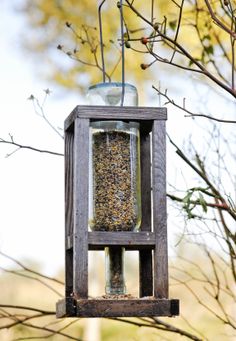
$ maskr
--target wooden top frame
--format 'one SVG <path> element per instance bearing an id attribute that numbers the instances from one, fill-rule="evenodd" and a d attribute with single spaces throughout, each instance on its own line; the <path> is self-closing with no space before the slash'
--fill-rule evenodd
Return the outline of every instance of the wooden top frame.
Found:
<path id="1" fill-rule="evenodd" d="M 140 121 L 167 120 L 167 109 L 158 107 L 157 108 L 149 107 L 128 107 L 106 106 L 84 106 L 78 105 L 67 118 L 64 125 L 65 131 L 69 129 L 76 119 L 77 118 L 81 118 L 105 120 L 110 120 L 114 119 L 125 120 Z"/>

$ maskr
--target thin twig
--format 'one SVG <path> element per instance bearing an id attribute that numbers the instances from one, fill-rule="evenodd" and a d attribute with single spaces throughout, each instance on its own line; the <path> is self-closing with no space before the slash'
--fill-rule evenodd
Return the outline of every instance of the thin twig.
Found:
<path id="1" fill-rule="evenodd" d="M 232 36 L 233 39 L 236 39 L 236 33 L 234 32 L 229 28 L 220 20 L 218 19 L 213 10 L 208 0 L 205 0 L 206 5 L 213 20 L 216 24 L 231 36 Z"/>
<path id="2" fill-rule="evenodd" d="M 223 123 L 235 124 L 236 122 L 235 120 L 229 120 L 221 119 L 211 116 L 203 114 L 200 114 L 194 113 L 187 109 L 185 105 L 182 105 L 184 106 L 178 104 L 172 99 L 168 96 L 167 91 L 164 92 L 159 89 L 153 85 L 152 88 L 158 92 L 158 94 L 162 96 L 167 99 L 167 102 L 164 104 L 169 104 L 169 103 L 180 109 L 188 114 L 184 117 L 201 117 L 209 119 L 215 121 Z"/>
<path id="3" fill-rule="evenodd" d="M 6 140 L 2 138 L 0 138 L 0 143 L 9 144 L 17 147 L 17 149 L 13 152 L 9 154 L 6 155 L 6 157 L 8 157 L 12 155 L 15 152 L 21 149 L 26 149 L 37 152 L 42 153 L 44 153 L 57 156 L 63 156 L 63 154 L 61 153 L 56 152 L 48 150 L 42 149 L 41 149 L 27 145 L 23 145 L 16 142 L 12 139 L 10 140 Z"/>
<path id="4" fill-rule="evenodd" d="M 5 253 L 1 251 L 0 250 L 0 254 L 6 258 L 12 261 L 16 264 L 18 265 L 24 270 L 36 275 L 55 282 L 59 284 L 64 285 L 64 282 L 53 277 L 48 276 L 34 270 L 25 266 L 25 265 L 11 256 L 10 256 Z"/>

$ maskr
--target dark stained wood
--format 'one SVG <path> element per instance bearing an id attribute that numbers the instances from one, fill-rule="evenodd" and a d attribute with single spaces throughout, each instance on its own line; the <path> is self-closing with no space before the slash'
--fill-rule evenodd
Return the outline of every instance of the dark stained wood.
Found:
<path id="1" fill-rule="evenodd" d="M 59 300 L 56 304 L 56 317 L 58 318 L 76 316 L 76 302 L 73 298 L 69 297 L 64 298 L 66 299 Z"/>
<path id="2" fill-rule="evenodd" d="M 124 246 L 128 249 L 134 249 L 139 246 L 150 248 L 153 248 L 155 244 L 155 237 L 153 233 L 145 232 L 89 232 L 89 246 L 90 250 L 95 249 L 96 246 Z"/>
<path id="3" fill-rule="evenodd" d="M 100 300 L 93 299 L 89 300 L 77 300 L 77 317 L 84 317 L 88 316 L 93 317 L 131 317 L 164 316 L 172 316 L 171 309 L 171 301 L 169 300 L 140 299 L 126 300 L 122 299 L 118 300 Z"/>
<path id="4" fill-rule="evenodd" d="M 73 167 L 74 145 L 74 136 L 73 132 L 69 132 L 65 131 L 65 153 L 64 151 L 65 157 L 65 222 L 66 236 L 71 235 L 73 232 Z"/>
<path id="5" fill-rule="evenodd" d="M 65 193 L 66 209 L 65 218 L 66 232 L 65 236 L 66 252 L 66 298 L 57 302 L 57 317 L 117 317 L 174 316 L 179 314 L 179 300 L 168 300 L 168 269 L 167 246 L 166 205 L 166 189 L 165 122 L 167 116 L 165 108 L 129 107 L 77 106 L 65 122 Z M 98 231 L 88 232 L 88 184 L 89 154 L 89 122 L 99 120 L 122 120 L 127 121 L 135 121 L 140 122 L 141 141 L 141 161 L 142 217 L 141 230 L 137 232 L 102 232 Z M 114 247 L 124 247 L 128 250 L 139 250 L 140 260 L 140 295 L 142 299 L 88 299 L 88 250 L 102 250 L 105 246 Z M 150 132 L 152 132 L 152 148 L 150 144 Z"/>
<path id="6" fill-rule="evenodd" d="M 74 270 L 73 279 L 73 287 L 74 297 L 79 298 L 87 298 L 88 294 L 88 180 L 89 158 L 89 119 L 76 119 L 75 123 L 74 150 L 74 223 L 73 246 L 74 257 L 73 272 Z"/>
<path id="7" fill-rule="evenodd" d="M 65 275 L 65 296 L 68 297 L 72 296 L 73 294 L 73 248 L 69 248 L 71 249 L 66 250 L 65 255 L 65 270 L 66 268 Z"/>
<path id="8" fill-rule="evenodd" d="M 141 157 L 141 193 L 142 209 L 142 213 L 141 230 L 150 232 L 151 230 L 151 170 L 150 163 L 151 165 L 150 156 L 150 136 L 151 135 L 147 134 L 143 136 L 141 134 L 141 143 L 140 147 Z"/>
<path id="9" fill-rule="evenodd" d="M 167 243 L 167 228 L 166 199 L 166 142 L 165 121 L 154 121 L 153 125 L 152 140 L 152 161 L 153 203 L 153 226 L 156 239 L 156 245 L 154 253 L 154 296 L 158 298 L 168 298 L 168 266 Z"/>
<path id="10" fill-rule="evenodd" d="M 80 299 L 76 301 L 71 298 L 66 297 L 68 298 L 58 301 L 57 306 L 57 317 L 61 318 L 69 316 L 72 317 L 140 317 L 163 316 L 175 316 L 179 315 L 179 300 L 175 299 L 170 300 L 166 299 L 156 299 L 152 298 L 148 299 L 113 299 L 115 300 L 107 299 Z"/>
<path id="11" fill-rule="evenodd" d="M 154 233 L 148 232 L 105 232 L 96 231 L 92 232 L 88 232 L 88 240 L 89 250 L 102 250 L 106 246 L 124 246 L 128 250 L 151 249 L 155 248 L 155 237 Z M 70 248 L 72 236 L 68 240 L 68 244 L 67 248 Z"/>
<path id="12" fill-rule="evenodd" d="M 65 242 L 66 246 L 65 261 L 66 270 L 65 277 L 65 293 L 66 297 L 69 296 L 73 293 L 73 249 L 71 244 L 70 249 L 71 250 L 67 250 L 67 244 L 68 236 L 71 236 L 73 233 L 73 155 L 74 149 L 73 145 L 74 141 L 74 136 L 73 131 L 65 131 L 65 153 L 64 151 L 65 157 Z"/>
<path id="13" fill-rule="evenodd" d="M 141 231 L 151 232 L 151 176 L 150 143 L 150 134 L 144 134 L 141 130 L 141 141 L 140 145 L 141 159 L 141 187 L 142 199 L 141 197 L 142 205 L 142 216 Z M 152 255 L 152 250 L 146 250 L 139 250 L 139 297 L 152 296 L 153 294 L 153 278 Z"/>
<path id="14" fill-rule="evenodd" d="M 141 297 L 152 296 L 153 294 L 153 276 L 152 255 L 152 250 L 148 250 L 146 249 L 144 250 L 140 250 L 139 253 L 139 296 Z"/>
<path id="15" fill-rule="evenodd" d="M 179 301 L 178 299 L 172 299 L 171 302 L 171 315 L 174 316 L 178 316 L 180 314 Z"/>
<path id="16" fill-rule="evenodd" d="M 128 107 L 106 106 L 77 106 L 68 117 L 65 122 L 65 131 L 72 125 L 76 118 L 100 119 L 107 120 L 111 120 L 115 119 L 118 120 L 122 119 L 123 120 L 142 121 L 163 120 L 167 120 L 167 108 L 139 107 Z"/>

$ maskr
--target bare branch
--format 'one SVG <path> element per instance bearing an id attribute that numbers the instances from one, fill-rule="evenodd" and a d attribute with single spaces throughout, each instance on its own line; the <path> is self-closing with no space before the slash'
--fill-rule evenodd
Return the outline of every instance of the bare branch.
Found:
<path id="1" fill-rule="evenodd" d="M 218 19 L 213 10 L 208 0 L 205 0 L 206 5 L 213 20 L 216 24 L 231 36 L 232 36 L 233 39 L 236 39 L 236 33 L 234 32 L 228 27 L 220 20 Z"/>
<path id="2" fill-rule="evenodd" d="M 2 267 L 0 267 L 0 269 L 4 271 L 5 272 L 13 274 L 19 276 L 24 277 L 29 279 L 34 280 L 38 282 L 52 291 L 57 295 L 60 297 L 64 297 L 63 296 L 60 292 L 53 288 L 54 287 L 50 285 L 41 279 L 36 277 L 31 276 L 17 271 L 11 270 L 6 269 Z"/>
<path id="3" fill-rule="evenodd" d="M 17 151 L 21 149 L 26 149 L 37 152 L 42 153 L 44 153 L 57 156 L 63 156 L 63 154 L 47 150 L 37 148 L 27 145 L 23 145 L 18 143 L 14 141 L 12 136 L 11 135 L 11 140 L 6 140 L 2 138 L 0 138 L 0 143 L 9 144 L 17 147 L 18 148 L 11 153 L 6 155 L 7 158 Z"/>
<path id="4" fill-rule="evenodd" d="M 175 47 L 179 49 L 187 58 L 194 65 L 199 68 L 199 69 L 203 75 L 204 75 L 218 85 L 223 89 L 229 93 L 234 97 L 236 97 L 236 91 L 227 85 L 217 78 L 210 72 L 195 58 L 180 44 L 176 41 L 168 36 L 159 29 L 158 25 L 153 24 L 147 19 L 131 4 L 129 0 L 125 0 L 128 5 L 133 12 L 156 31 L 159 37 L 160 37 L 165 41 L 169 42 L 170 43 Z M 169 62 L 170 66 L 172 64 L 170 60 Z"/>
<path id="5" fill-rule="evenodd" d="M 45 89 L 47 90 L 44 90 L 45 94 L 43 101 L 41 102 L 33 95 L 31 95 L 28 99 L 33 102 L 34 109 L 36 114 L 42 118 L 44 119 L 44 120 L 48 125 L 60 138 L 64 139 L 64 137 L 56 127 L 50 122 L 45 113 L 44 108 L 45 103 L 47 99 L 51 92 L 49 89 Z"/>
<path id="6" fill-rule="evenodd" d="M 45 315 L 54 315 L 55 313 L 55 311 L 49 311 L 37 308 L 25 306 L 18 305 L 4 304 L 0 304 L 0 308 L 8 308 L 13 309 L 26 310 L 31 311 L 38 312 Z"/>
<path id="7" fill-rule="evenodd" d="M 147 324 L 149 323 L 146 323 L 138 322 L 130 320 L 127 320 L 123 318 L 108 318 L 110 319 L 123 322 L 130 324 L 135 325 L 139 327 L 147 327 L 156 329 L 172 333 L 176 333 L 183 336 L 187 337 L 189 339 L 196 341 L 203 341 L 202 339 L 186 331 L 176 327 L 161 320 L 153 317 L 154 323 Z"/>
<path id="8" fill-rule="evenodd" d="M 22 269 L 26 271 L 36 275 L 55 282 L 59 284 L 64 285 L 64 282 L 61 281 L 55 278 L 48 276 L 45 275 L 32 269 L 27 267 L 22 263 L 14 258 L 8 255 L 1 251 L 0 250 L 0 254 L 8 259 L 12 261 L 16 264 L 20 266 Z"/>

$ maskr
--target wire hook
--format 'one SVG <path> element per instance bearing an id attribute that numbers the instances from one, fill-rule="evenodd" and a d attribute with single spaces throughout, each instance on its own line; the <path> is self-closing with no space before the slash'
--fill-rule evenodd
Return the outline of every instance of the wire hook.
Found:
<path id="1" fill-rule="evenodd" d="M 123 0 L 120 0 L 119 6 L 120 14 L 120 18 L 121 36 L 121 44 L 122 62 L 122 92 L 121 105 L 122 107 L 124 103 L 125 87 L 125 61 L 124 36 L 124 26 L 123 9 Z"/>
<path id="2" fill-rule="evenodd" d="M 100 43 L 101 54 L 102 64 L 103 82 L 104 83 L 106 82 L 106 78 L 105 76 L 106 74 L 105 69 L 104 52 L 103 36 L 102 25 L 102 20 L 101 13 L 102 7 L 106 0 L 103 0 L 100 4 L 98 8 L 98 13 L 99 25 Z"/>
<path id="3" fill-rule="evenodd" d="M 121 34 L 121 49 L 122 69 L 122 90 L 121 105 L 122 107 L 124 103 L 125 87 L 125 63 L 124 34 L 124 27 L 123 6 L 123 0 L 120 0 L 119 3 L 120 20 Z M 101 11 L 102 13 L 102 7 L 104 4 L 106 0 L 102 0 L 98 8 L 99 29 L 100 39 L 101 56 L 102 62 L 103 83 L 107 82 L 106 81 L 106 72 L 105 68 L 104 51 L 103 37 L 102 20 L 102 16 Z"/>

